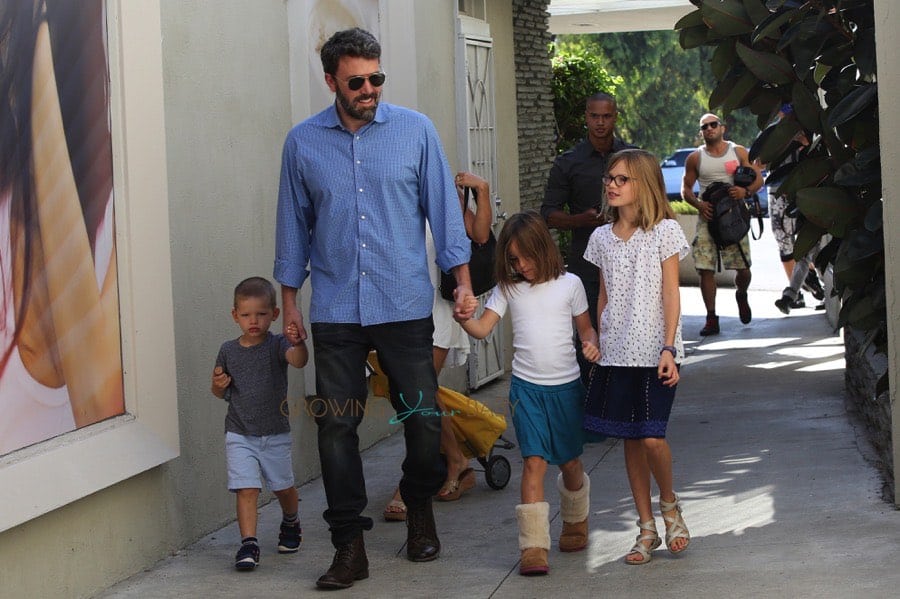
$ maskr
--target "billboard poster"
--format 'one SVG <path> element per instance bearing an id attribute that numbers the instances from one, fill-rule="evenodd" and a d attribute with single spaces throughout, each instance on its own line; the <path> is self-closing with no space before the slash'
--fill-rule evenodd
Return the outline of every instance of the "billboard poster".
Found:
<path id="1" fill-rule="evenodd" d="M 103 0 L 4 0 L 0 2 L 0 272 L 3 281 L 0 312 L 0 456 L 125 412 L 115 237 L 113 179 L 105 9 Z"/>

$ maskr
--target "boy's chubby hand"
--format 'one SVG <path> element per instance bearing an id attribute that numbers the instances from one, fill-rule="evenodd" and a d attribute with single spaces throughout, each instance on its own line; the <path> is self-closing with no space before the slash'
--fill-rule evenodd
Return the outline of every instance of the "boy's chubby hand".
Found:
<path id="1" fill-rule="evenodd" d="M 285 336 L 290 343 L 295 346 L 303 342 L 301 338 L 299 329 L 295 322 L 290 322 L 284 329 Z"/>
<path id="2" fill-rule="evenodd" d="M 212 377 L 212 391 L 214 395 L 220 398 L 224 396 L 225 391 L 230 384 L 232 379 L 224 370 L 221 366 L 215 366 Z"/>

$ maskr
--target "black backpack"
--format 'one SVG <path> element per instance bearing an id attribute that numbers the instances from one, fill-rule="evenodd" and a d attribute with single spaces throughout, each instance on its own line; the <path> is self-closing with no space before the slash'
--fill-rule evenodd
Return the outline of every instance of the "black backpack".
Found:
<path id="1" fill-rule="evenodd" d="M 744 200 L 731 198 L 728 193 L 730 185 L 720 182 L 714 182 L 708 186 L 703 195 L 703 199 L 713 204 L 713 215 L 709 225 L 710 232 L 719 249 L 723 249 L 728 246 L 740 243 L 750 230 L 751 214 Z"/>
<path id="2" fill-rule="evenodd" d="M 751 219 L 755 215 L 759 222 L 760 234 L 752 236 L 758 240 L 764 230 L 758 197 L 754 194 L 751 200 L 743 200 L 731 198 L 728 193 L 730 185 L 722 182 L 714 182 L 707 187 L 702 195 L 702 199 L 713 204 L 713 216 L 708 225 L 710 233 L 717 247 L 718 272 L 721 272 L 721 250 L 731 245 L 737 245 L 745 264 L 749 269 L 749 262 L 740 245 L 741 240 L 751 231 Z"/>

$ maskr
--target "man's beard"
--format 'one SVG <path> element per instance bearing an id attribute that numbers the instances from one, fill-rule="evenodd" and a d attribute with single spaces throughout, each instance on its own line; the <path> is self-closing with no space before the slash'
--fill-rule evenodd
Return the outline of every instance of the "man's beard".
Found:
<path id="1" fill-rule="evenodd" d="M 355 100 L 365 100 L 373 97 L 376 103 L 371 108 L 361 109 L 354 105 L 350 98 L 344 95 L 339 88 L 336 91 L 336 97 L 340 105 L 351 118 L 367 122 L 371 122 L 374 118 L 376 113 L 379 97 L 379 93 L 367 94 L 357 96 Z"/>

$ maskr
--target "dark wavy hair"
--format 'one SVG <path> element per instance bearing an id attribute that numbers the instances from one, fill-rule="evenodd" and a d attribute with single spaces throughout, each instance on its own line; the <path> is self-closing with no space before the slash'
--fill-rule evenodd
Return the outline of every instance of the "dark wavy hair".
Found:
<path id="1" fill-rule="evenodd" d="M 320 51 L 320 55 L 324 72 L 333 76 L 336 74 L 340 59 L 345 56 L 368 59 L 380 59 L 381 53 L 380 44 L 372 34 L 360 28 L 353 28 L 336 32 L 325 42 Z"/>

